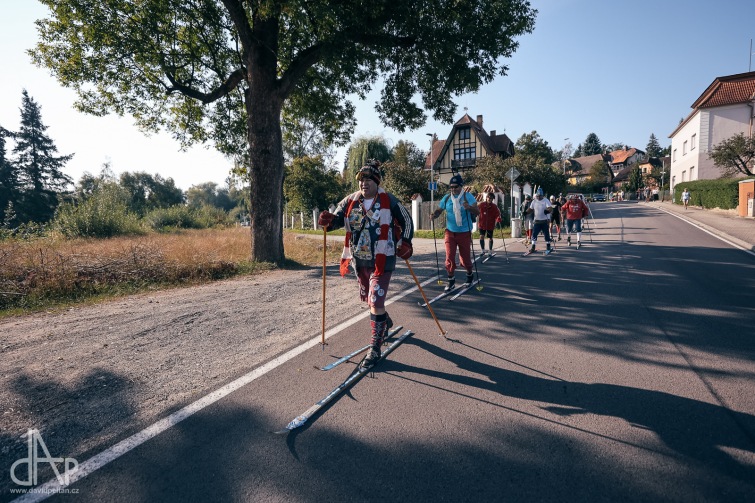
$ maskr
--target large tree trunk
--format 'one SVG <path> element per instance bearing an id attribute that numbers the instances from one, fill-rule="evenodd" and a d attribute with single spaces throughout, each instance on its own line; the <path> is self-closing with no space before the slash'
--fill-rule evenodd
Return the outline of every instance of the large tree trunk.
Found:
<path id="1" fill-rule="evenodd" d="M 248 119 L 248 138 L 250 163 L 251 229 L 251 260 L 256 261 L 272 262 L 282 266 L 284 262 L 282 219 L 283 180 L 284 168 L 280 119 L 282 100 L 278 96 L 276 79 L 277 61 L 274 52 L 271 48 L 277 47 L 277 21 L 274 17 L 266 20 L 256 20 L 254 28 L 255 34 L 261 43 L 249 51 L 247 80 L 249 87 L 246 93 L 245 102 Z"/>
<path id="2" fill-rule="evenodd" d="M 261 93 L 247 92 L 248 136 L 250 164 L 251 236 L 251 260 L 270 262 L 282 265 L 284 260 L 282 225 L 282 203 L 284 166 L 282 148 L 282 137 L 280 123 L 280 107 L 255 95 Z"/>

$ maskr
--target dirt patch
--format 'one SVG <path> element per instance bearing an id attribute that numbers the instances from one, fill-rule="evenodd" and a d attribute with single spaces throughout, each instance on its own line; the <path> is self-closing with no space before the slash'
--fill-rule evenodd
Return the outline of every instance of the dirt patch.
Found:
<path id="1" fill-rule="evenodd" d="M 39 429 L 52 454 L 75 457 L 79 462 L 242 375 L 279 354 L 320 334 L 322 268 L 279 270 L 250 277 L 126 297 L 96 305 L 6 319 L 0 323 L 0 494 L 7 494 L 8 487 L 14 487 L 8 471 L 13 462 L 27 455 L 22 435 L 30 428 Z M 364 311 L 354 278 L 340 279 L 335 265 L 329 268 L 327 298 L 329 328 Z M 436 272 L 433 240 L 415 240 L 415 257 L 411 260 L 416 273 L 425 279 Z M 403 265 L 392 281 L 393 293 L 415 284 Z"/>

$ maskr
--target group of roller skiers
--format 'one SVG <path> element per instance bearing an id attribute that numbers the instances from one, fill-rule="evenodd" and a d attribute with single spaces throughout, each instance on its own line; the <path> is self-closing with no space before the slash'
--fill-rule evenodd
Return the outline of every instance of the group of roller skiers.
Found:
<path id="1" fill-rule="evenodd" d="M 334 212 L 324 211 L 319 215 L 318 224 L 326 232 L 343 227 L 346 233 L 341 260 L 340 272 L 343 277 L 353 268 L 358 282 L 360 299 L 370 307 L 370 348 L 360 364 L 361 369 L 372 367 L 381 357 L 381 347 L 393 322 L 384 308 L 391 276 L 396 266 L 397 257 L 407 261 L 412 255 L 413 222 L 409 213 L 395 196 L 387 192 L 380 186 L 383 177 L 379 161 L 370 160 L 355 174 L 360 189 L 339 201 Z M 445 247 L 445 268 L 448 276 L 445 288 L 447 293 L 455 288 L 456 254 L 458 250 L 461 265 L 467 274 L 463 288 L 473 285 L 473 262 L 470 252 L 473 225 L 479 216 L 480 246 L 483 254 L 493 253 L 493 231 L 502 218 L 492 193 L 487 193 L 480 205 L 472 194 L 463 190 L 463 178 L 456 173 L 449 181 L 450 192 L 441 199 L 432 215 L 433 220 L 446 212 Z M 536 191 L 534 202 L 529 195 L 522 206 L 523 217 L 533 223 L 527 228 L 530 247 L 527 254 L 534 252 L 538 235 L 543 232 L 548 254 L 551 249 L 550 227 L 554 217 L 558 223 L 558 235 L 560 240 L 560 215 L 564 214 L 567 226 L 567 241 L 571 244 L 571 232 L 576 231 L 578 248 L 581 243 L 581 221 L 589 212 L 584 202 L 575 198 L 552 202 L 544 198 L 542 188 Z M 485 251 L 485 239 L 489 243 L 489 251 Z"/>
<path id="2" fill-rule="evenodd" d="M 577 238 L 576 245 L 577 249 L 581 248 L 582 226 L 582 221 L 590 215 L 589 208 L 579 195 L 573 194 L 567 198 L 561 195 L 557 198 L 551 194 L 549 199 L 544 198 L 544 192 L 542 188 L 537 188 L 534 201 L 530 195 L 526 195 L 525 200 L 521 206 L 522 223 L 525 233 L 524 243 L 530 248 L 524 253 L 525 257 L 535 252 L 538 235 L 542 232 L 546 245 L 545 255 L 551 253 L 551 231 L 555 225 L 557 232 L 557 240 L 561 241 L 562 223 L 565 223 L 568 245 L 572 244 L 571 236 L 574 232 Z"/>

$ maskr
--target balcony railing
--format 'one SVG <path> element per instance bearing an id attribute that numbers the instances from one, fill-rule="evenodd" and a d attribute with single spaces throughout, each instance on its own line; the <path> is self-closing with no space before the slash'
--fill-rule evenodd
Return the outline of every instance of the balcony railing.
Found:
<path id="1" fill-rule="evenodd" d="M 466 159 L 452 160 L 451 163 L 451 167 L 454 168 L 465 168 L 474 167 L 476 164 L 476 160 L 477 159 L 474 158 L 470 159 Z"/>

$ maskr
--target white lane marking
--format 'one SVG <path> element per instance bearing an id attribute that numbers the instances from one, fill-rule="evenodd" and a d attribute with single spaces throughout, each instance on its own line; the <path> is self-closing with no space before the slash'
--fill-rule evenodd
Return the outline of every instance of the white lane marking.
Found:
<path id="1" fill-rule="evenodd" d="M 109 448 L 79 464 L 78 469 L 68 477 L 71 484 L 85 477 L 196 413 L 269 372 L 279 366 L 320 343 L 322 335 L 318 335 L 230 383 L 214 391 Z M 15 499 L 12 503 L 25 503 L 42 501 L 59 492 L 64 492 L 68 486 L 61 486 L 54 478 L 43 484 L 35 487 L 21 497 Z M 325 337 L 327 339 L 368 316 L 369 310 L 332 328 L 326 332 Z M 390 305 L 418 289 L 416 284 L 385 302 L 386 305 Z M 424 286 L 438 279 L 437 275 L 420 284 Z"/>
<path id="2" fill-rule="evenodd" d="M 696 223 L 668 210 L 661 208 L 657 208 L 667 214 L 675 217 L 693 226 L 726 243 L 751 255 L 755 256 L 754 252 L 744 247 L 710 231 L 701 226 Z"/>

